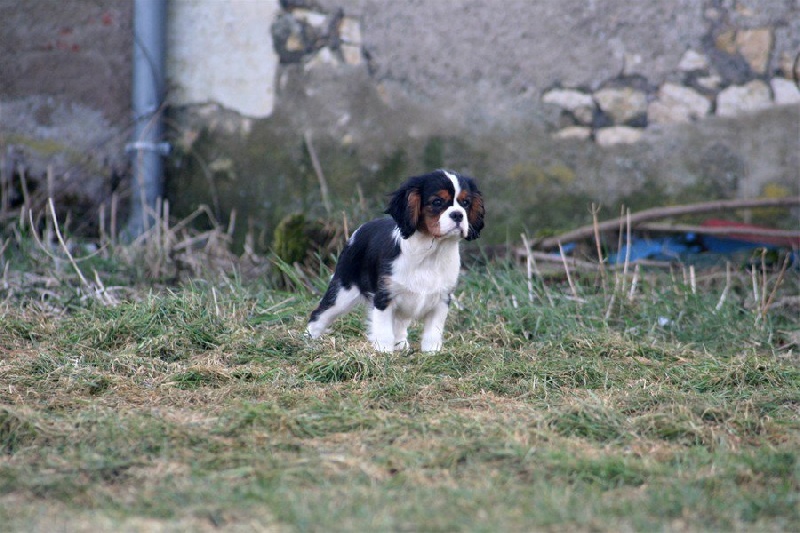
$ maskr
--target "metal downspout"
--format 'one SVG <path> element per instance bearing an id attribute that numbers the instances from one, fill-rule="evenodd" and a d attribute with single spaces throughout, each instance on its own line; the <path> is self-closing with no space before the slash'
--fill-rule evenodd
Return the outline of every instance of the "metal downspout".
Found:
<path id="1" fill-rule="evenodd" d="M 133 167 L 130 207 L 127 231 L 130 238 L 135 239 L 152 226 L 157 217 L 156 208 L 157 200 L 163 196 L 163 167 L 162 158 L 169 150 L 169 144 L 164 142 L 162 117 L 164 108 L 166 68 L 166 36 L 167 0 L 134 0 L 134 44 L 132 102 L 135 130 L 133 139 L 125 148 L 132 155 Z"/>

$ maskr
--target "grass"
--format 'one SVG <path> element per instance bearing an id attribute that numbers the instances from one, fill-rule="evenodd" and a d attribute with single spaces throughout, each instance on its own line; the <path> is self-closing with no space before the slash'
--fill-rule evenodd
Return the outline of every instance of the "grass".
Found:
<path id="1" fill-rule="evenodd" d="M 708 275 L 693 288 L 680 273 L 643 273 L 632 297 L 586 277 L 576 279 L 577 296 L 562 280 L 529 279 L 513 264 L 474 265 L 462 278 L 441 353 L 375 354 L 366 343 L 358 316 L 342 319 L 331 336 L 312 342 L 302 336 L 305 320 L 317 299 L 308 289 L 279 290 L 265 281 L 184 282 L 162 290 L 131 285 L 116 293 L 114 306 L 76 293 L 74 278 L 33 288 L 7 269 L 0 333 L 0 529 L 12 531 L 125 529 L 209 530 L 219 528 L 289 531 L 760 530 L 785 531 L 800 528 L 800 361 L 798 357 L 798 272 L 788 271 L 768 313 L 762 313 L 758 295 L 771 292 L 777 276 L 735 275 L 722 299 L 725 278 Z"/>

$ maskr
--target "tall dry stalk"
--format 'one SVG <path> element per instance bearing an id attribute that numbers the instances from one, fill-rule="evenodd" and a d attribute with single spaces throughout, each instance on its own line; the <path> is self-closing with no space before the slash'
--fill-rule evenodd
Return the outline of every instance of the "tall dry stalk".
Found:
<path id="1" fill-rule="evenodd" d="M 605 267 L 605 259 L 603 255 L 600 237 L 599 223 L 598 219 L 599 207 L 592 203 L 591 210 L 593 225 L 594 240 L 595 242 L 601 279 L 602 288 L 604 294 L 607 294 L 608 287 L 607 286 L 608 283 L 607 274 Z"/>
<path id="2" fill-rule="evenodd" d="M 726 261 L 726 281 L 725 286 L 720 296 L 720 298 L 715 308 L 715 312 L 719 312 L 722 308 L 727 298 L 730 289 L 731 283 L 731 263 Z"/>
<path id="3" fill-rule="evenodd" d="M 529 303 L 533 303 L 534 296 L 532 276 L 533 272 L 532 263 L 532 258 L 530 245 L 527 238 L 525 234 L 521 234 L 521 238 L 523 242 L 523 245 L 526 251 L 526 273 L 527 287 L 528 297 Z"/>
<path id="4" fill-rule="evenodd" d="M 783 282 L 785 274 L 790 262 L 790 255 L 786 254 L 780 270 L 773 287 L 765 301 L 762 301 L 759 314 L 764 320 L 773 303 L 779 288 Z"/>
<path id="5" fill-rule="evenodd" d="M 578 291 L 570 273 L 570 271 L 566 257 L 561 242 L 558 245 L 560 255 L 570 289 L 574 298 L 577 300 L 579 299 Z"/>
<path id="6" fill-rule="evenodd" d="M 526 267 L 527 283 L 529 294 L 529 298 L 530 300 L 533 293 L 533 276 L 543 281 L 543 277 L 540 272 L 530 244 L 525 234 L 520 234 L 526 251 Z M 545 284 L 542 283 L 543 292 L 549 303 L 552 307 L 554 305 L 554 301 Z"/>
<path id="7" fill-rule="evenodd" d="M 328 184 L 321 165 L 313 145 L 312 134 L 311 130 L 306 130 L 304 133 L 304 139 L 312 164 L 312 166 L 318 179 L 322 201 L 328 217 L 330 217 L 332 210 L 332 205 L 330 199 Z"/>

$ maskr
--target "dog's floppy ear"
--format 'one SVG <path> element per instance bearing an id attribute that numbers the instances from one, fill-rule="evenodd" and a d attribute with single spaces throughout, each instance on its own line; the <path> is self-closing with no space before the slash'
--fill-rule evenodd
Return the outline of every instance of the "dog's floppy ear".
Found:
<path id="1" fill-rule="evenodd" d="M 414 180 L 409 180 L 402 186 L 392 194 L 387 208 L 384 213 L 391 215 L 398 226 L 400 230 L 401 235 L 404 239 L 409 237 L 416 231 L 421 215 L 422 203 L 421 192 L 418 186 L 414 182 Z"/>
<path id="2" fill-rule="evenodd" d="M 476 239 L 480 236 L 480 232 L 484 226 L 484 218 L 485 210 L 482 196 L 479 190 L 473 185 L 474 190 L 472 192 L 472 201 L 467 214 L 467 219 L 469 224 L 468 233 L 466 239 L 468 241 Z"/>

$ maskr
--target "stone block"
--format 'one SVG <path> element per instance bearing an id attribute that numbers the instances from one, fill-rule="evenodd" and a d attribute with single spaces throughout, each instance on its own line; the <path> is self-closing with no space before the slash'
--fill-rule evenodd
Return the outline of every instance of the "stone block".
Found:
<path id="1" fill-rule="evenodd" d="M 311 56 L 302 64 L 305 71 L 309 71 L 323 65 L 336 65 L 340 63 L 339 59 L 337 57 L 331 50 L 329 47 L 322 47 L 316 53 Z"/>
<path id="2" fill-rule="evenodd" d="M 342 44 L 341 49 L 342 55 L 345 63 L 349 65 L 357 65 L 361 64 L 362 60 L 362 53 L 361 46 L 355 45 L 346 44 Z"/>
<path id="3" fill-rule="evenodd" d="M 631 144 L 640 141 L 643 135 L 643 129 L 621 126 L 613 126 L 615 127 L 601 128 L 595 131 L 595 138 L 598 145 L 605 146 L 609 146 L 619 144 Z"/>
<path id="4" fill-rule="evenodd" d="M 327 21 L 327 15 L 323 13 L 303 8 L 293 9 L 291 15 L 297 20 L 305 23 L 317 29 L 323 30 Z"/>
<path id="5" fill-rule="evenodd" d="M 713 91 L 719 89 L 722 82 L 722 80 L 720 76 L 716 74 L 711 74 L 707 76 L 699 77 L 696 81 L 697 85 L 705 89 Z"/>
<path id="6" fill-rule="evenodd" d="M 717 114 L 721 116 L 726 116 L 730 117 L 745 113 L 757 111 L 770 106 L 771 102 L 770 90 L 766 83 L 760 80 L 754 80 L 743 86 L 735 86 L 729 87 L 720 92 L 717 98 Z"/>
<path id="7" fill-rule="evenodd" d="M 737 35 L 735 31 L 728 29 L 718 34 L 714 40 L 715 47 L 719 50 L 731 55 L 734 55 L 737 51 L 737 45 L 736 41 Z"/>
<path id="8" fill-rule="evenodd" d="M 359 19 L 352 17 L 343 17 L 339 24 L 339 36 L 342 41 L 347 44 L 360 46 L 362 42 L 361 24 Z"/>
<path id="9" fill-rule="evenodd" d="M 650 104 L 648 108 L 648 118 L 651 123 L 680 123 L 689 122 L 703 117 L 709 113 L 711 108 L 711 103 L 707 98 L 690 88 L 670 83 L 665 83 L 658 92 L 658 99 Z"/>
<path id="10" fill-rule="evenodd" d="M 783 105 L 788 104 L 800 104 L 800 90 L 794 81 L 782 78 L 773 78 L 770 82 L 774 97 L 775 104 Z"/>
<path id="11" fill-rule="evenodd" d="M 779 61 L 779 67 L 782 72 L 784 77 L 792 80 L 795 76 L 800 77 L 800 64 L 797 65 L 797 72 L 793 72 L 795 69 L 795 64 L 796 56 L 788 52 L 784 51 L 781 55 Z"/>
<path id="12" fill-rule="evenodd" d="M 568 127 L 559 130 L 554 136 L 554 138 L 561 139 L 588 140 L 591 137 L 592 129 L 588 127 L 574 126 Z"/>
<path id="13" fill-rule="evenodd" d="M 759 28 L 761 29 L 741 30 L 736 33 L 735 41 L 737 50 L 747 62 L 753 71 L 758 74 L 762 74 L 766 72 L 768 64 L 773 41 L 773 33 L 771 29 L 765 28 Z"/>
<path id="14" fill-rule="evenodd" d="M 167 61 L 171 103 L 181 105 L 209 102 L 215 102 L 248 117 L 263 118 L 272 115 L 274 100 L 274 80 L 279 61 L 269 29 L 257 24 L 237 24 L 232 21 L 271 21 L 279 11 L 279 5 L 268 2 L 193 2 L 184 0 L 168 2 Z M 287 24 L 286 40 L 292 35 L 292 27 Z"/>
<path id="15" fill-rule="evenodd" d="M 688 49 L 681 58 L 678 67 L 679 70 L 685 72 L 700 71 L 708 69 L 709 65 L 708 57 L 695 51 L 696 50 Z"/>
<path id="16" fill-rule="evenodd" d="M 623 87 L 621 88 L 605 88 L 595 92 L 593 96 L 595 101 L 602 111 L 612 118 L 615 125 L 621 125 L 647 113 L 647 96 L 645 93 L 629 87 Z"/>
<path id="17" fill-rule="evenodd" d="M 589 125 L 592 121 L 594 106 L 594 101 L 591 95 L 579 91 L 574 89 L 554 89 L 545 93 L 543 97 L 543 103 L 557 105 L 562 109 L 571 113 L 580 124 Z"/>
<path id="18" fill-rule="evenodd" d="M 557 105 L 562 108 L 572 111 L 580 107 L 593 106 L 594 102 L 592 96 L 574 89 L 552 89 L 544 94 L 543 101 L 545 103 Z"/>

